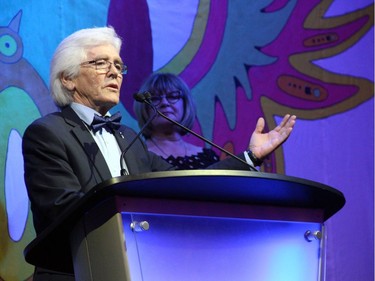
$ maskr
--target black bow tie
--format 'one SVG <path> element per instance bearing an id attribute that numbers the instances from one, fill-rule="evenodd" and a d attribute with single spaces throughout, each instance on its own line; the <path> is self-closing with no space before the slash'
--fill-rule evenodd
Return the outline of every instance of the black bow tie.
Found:
<path id="1" fill-rule="evenodd" d="M 98 131 L 102 128 L 112 129 L 117 130 L 121 125 L 121 123 L 120 122 L 122 117 L 120 112 L 118 112 L 111 116 L 107 116 L 103 117 L 96 114 L 94 116 L 93 123 L 92 121 L 91 126 L 92 128 L 94 133 Z"/>

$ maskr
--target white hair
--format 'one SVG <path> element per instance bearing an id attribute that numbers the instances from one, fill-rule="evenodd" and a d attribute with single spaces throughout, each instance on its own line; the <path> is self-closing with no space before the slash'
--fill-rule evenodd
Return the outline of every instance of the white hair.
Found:
<path id="1" fill-rule="evenodd" d="M 80 64 L 87 59 L 87 50 L 91 48 L 103 45 L 112 45 L 119 53 L 121 48 L 122 42 L 121 38 L 116 33 L 112 27 L 96 27 L 94 28 L 88 28 L 77 31 L 64 39 L 56 49 L 51 62 L 50 71 L 50 89 L 52 97 L 56 105 L 60 107 L 63 107 L 70 104 L 73 100 L 71 91 L 64 87 L 61 81 L 62 76 L 70 78 L 74 78 L 79 74 L 80 68 Z"/>

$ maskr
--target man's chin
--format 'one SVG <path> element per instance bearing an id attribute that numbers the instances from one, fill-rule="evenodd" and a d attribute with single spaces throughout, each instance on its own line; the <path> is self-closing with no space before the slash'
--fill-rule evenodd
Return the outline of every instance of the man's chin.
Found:
<path id="1" fill-rule="evenodd" d="M 109 100 L 108 100 L 102 103 L 102 106 L 108 109 L 108 110 L 115 106 L 119 103 L 119 99 L 111 99 Z"/>
<path id="2" fill-rule="evenodd" d="M 112 93 L 108 95 L 107 98 L 107 103 L 110 105 L 114 106 L 118 104 L 120 100 L 119 95 L 117 94 Z"/>

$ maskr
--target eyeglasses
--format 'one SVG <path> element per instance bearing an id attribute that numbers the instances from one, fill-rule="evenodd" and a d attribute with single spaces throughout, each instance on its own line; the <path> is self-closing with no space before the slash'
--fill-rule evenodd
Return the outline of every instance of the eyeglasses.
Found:
<path id="1" fill-rule="evenodd" d="M 103 59 L 99 59 L 95 60 L 84 62 L 80 64 L 81 66 L 88 65 L 93 65 L 98 73 L 107 74 L 110 69 L 112 65 L 113 64 L 116 70 L 117 74 L 125 75 L 127 72 L 128 67 L 122 63 L 120 62 L 111 62 L 107 60 Z"/>
<path id="2" fill-rule="evenodd" d="M 152 104 L 156 106 L 160 104 L 163 98 L 167 98 L 166 99 L 170 104 L 174 104 L 179 101 L 182 97 L 183 96 L 181 91 L 177 90 L 179 91 L 172 91 L 163 95 L 154 95 L 150 97 L 150 102 L 151 100 Z"/>

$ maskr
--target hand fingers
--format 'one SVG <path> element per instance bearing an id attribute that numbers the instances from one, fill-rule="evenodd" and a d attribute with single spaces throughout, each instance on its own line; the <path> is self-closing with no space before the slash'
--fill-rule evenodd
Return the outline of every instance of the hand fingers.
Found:
<path id="1" fill-rule="evenodd" d="M 265 122 L 264 118 L 260 117 L 257 122 L 255 131 L 258 133 L 262 133 L 263 130 L 265 126 Z"/>
<path id="2" fill-rule="evenodd" d="M 298 118 L 294 115 L 293 115 L 289 117 L 287 121 L 287 126 L 289 127 L 293 127 L 296 121 L 296 118 Z"/>
<path id="3" fill-rule="evenodd" d="M 290 134 L 293 129 L 294 126 L 296 121 L 296 116 L 294 115 L 290 116 L 289 117 L 284 125 L 280 130 L 281 135 L 286 139 Z"/>
<path id="4" fill-rule="evenodd" d="M 286 114 L 281 122 L 278 127 L 282 128 L 285 127 L 293 127 L 294 125 L 296 120 L 296 116 L 294 115 Z"/>
<path id="5" fill-rule="evenodd" d="M 290 118 L 290 114 L 286 114 L 282 120 L 279 125 L 279 127 L 284 127 L 286 125 Z"/>

